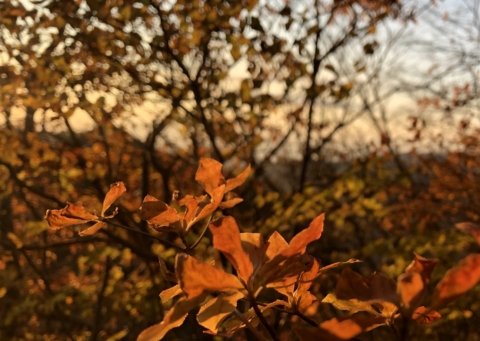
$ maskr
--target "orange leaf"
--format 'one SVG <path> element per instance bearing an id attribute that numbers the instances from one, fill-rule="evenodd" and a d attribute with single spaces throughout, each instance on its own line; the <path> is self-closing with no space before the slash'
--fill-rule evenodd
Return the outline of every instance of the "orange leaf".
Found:
<path id="1" fill-rule="evenodd" d="M 246 169 L 236 177 L 231 179 L 226 180 L 226 185 L 225 192 L 228 192 L 240 186 L 245 182 L 249 175 L 251 171 L 251 167 L 249 164 Z"/>
<path id="2" fill-rule="evenodd" d="M 325 272 L 343 265 L 357 263 L 362 262 L 361 260 L 355 259 L 352 258 L 345 262 L 339 262 L 333 263 L 327 266 L 320 268 L 318 274 L 319 275 Z"/>
<path id="3" fill-rule="evenodd" d="M 240 278 L 247 284 L 253 272 L 253 266 L 248 255 L 242 247 L 239 229 L 233 217 L 227 216 L 216 220 L 209 225 L 210 230 L 213 235 L 213 244 L 214 248 L 222 252 L 232 264 L 236 270 Z"/>
<path id="4" fill-rule="evenodd" d="M 97 232 L 101 229 L 107 227 L 107 224 L 103 222 L 97 222 L 97 223 L 88 228 L 84 230 L 79 232 L 80 237 L 81 236 L 85 236 L 92 235 Z"/>
<path id="5" fill-rule="evenodd" d="M 226 209 L 231 208 L 240 203 L 243 202 L 243 199 L 239 198 L 233 198 L 235 199 L 228 200 L 221 203 L 220 206 L 221 209 Z"/>
<path id="6" fill-rule="evenodd" d="M 215 160 L 208 158 L 203 158 L 200 160 L 200 164 L 195 176 L 195 180 L 201 184 L 204 188 L 207 193 L 213 196 L 213 191 L 225 183 L 225 179 L 221 172 L 222 164 Z"/>
<path id="7" fill-rule="evenodd" d="M 234 290 L 239 290 L 243 289 L 243 285 L 237 277 L 231 274 L 226 273 L 222 270 L 218 269 L 213 266 L 199 261 L 193 257 L 185 254 L 178 254 L 176 258 L 176 264 L 175 269 L 179 283 L 182 289 L 186 294 L 188 298 L 196 297 L 206 292 L 222 292 Z"/>
<path id="8" fill-rule="evenodd" d="M 108 209 L 126 190 L 126 189 L 123 182 L 117 182 L 115 183 L 110 185 L 110 189 L 108 193 L 106 195 L 104 199 L 101 215 L 104 216 L 105 213 Z"/>
<path id="9" fill-rule="evenodd" d="M 183 297 L 179 300 L 176 303 L 168 312 L 161 323 L 152 326 L 146 329 L 138 336 L 137 341 L 157 341 L 163 338 L 167 332 L 174 328 L 178 327 L 182 325 L 190 310 L 191 310 L 198 306 L 204 300 L 205 296 L 201 296 L 191 299 L 187 299 Z"/>
<path id="10" fill-rule="evenodd" d="M 147 195 L 144 199 L 141 209 L 142 219 L 148 221 L 148 223 L 160 226 L 167 226 L 172 223 L 177 221 L 179 218 L 176 210 L 165 203 L 159 200 L 152 196 Z"/>
<path id="11" fill-rule="evenodd" d="M 162 303 L 166 303 L 167 302 L 173 298 L 181 294 L 183 294 L 183 292 L 178 284 L 168 289 L 163 290 L 159 295 L 162 302 Z"/>
<path id="12" fill-rule="evenodd" d="M 301 341 L 321 340 L 328 341 L 334 341 L 349 340 L 362 333 L 373 329 L 385 324 L 384 322 L 384 318 L 364 315 L 354 315 L 344 318 L 335 318 L 324 322 L 320 324 L 319 328 L 315 329 L 299 329 L 295 331 L 300 340 Z"/>
<path id="13" fill-rule="evenodd" d="M 271 260 L 272 259 L 283 251 L 288 248 L 288 244 L 285 240 L 281 235 L 281 234 L 276 231 L 275 230 L 268 240 L 268 246 L 266 251 L 266 255 L 267 259 Z"/>
<path id="14" fill-rule="evenodd" d="M 248 255 L 253 266 L 255 273 L 263 263 L 265 258 L 265 252 L 268 245 L 265 242 L 261 234 L 259 233 L 240 233 L 241 243 L 242 241 L 242 247 Z"/>
<path id="15" fill-rule="evenodd" d="M 87 212 L 86 212 L 84 207 L 80 205 L 76 205 L 68 202 L 65 208 L 58 210 L 47 210 L 45 218 L 51 228 L 55 230 L 74 225 L 84 224 L 90 221 L 98 219 L 98 217 Z"/>
<path id="16" fill-rule="evenodd" d="M 455 267 L 449 270 L 441 281 L 437 285 L 432 298 L 432 309 L 438 310 L 457 299 L 475 286 L 480 280 L 480 254 L 471 254 L 464 259 Z"/>
<path id="17" fill-rule="evenodd" d="M 398 301 L 398 297 L 396 293 L 396 286 L 394 281 L 379 273 L 375 273 L 368 279 L 348 268 L 345 268 L 342 272 L 340 278 L 337 283 L 336 290 L 336 295 L 340 300 L 349 299 L 357 299 L 361 301 L 386 301 L 395 303 Z"/>
<path id="18" fill-rule="evenodd" d="M 187 223 L 187 230 L 191 228 L 194 224 L 203 219 L 214 212 L 219 206 L 222 200 L 224 193 L 225 187 L 226 186 L 222 185 L 221 186 L 215 189 L 212 194 L 211 202 L 204 207 L 203 208 L 194 219 Z"/>
<path id="19" fill-rule="evenodd" d="M 442 316 L 436 311 L 431 309 L 424 306 L 420 306 L 422 307 L 419 307 L 414 311 L 412 315 L 412 319 L 416 321 L 419 324 L 429 324 L 436 320 L 440 318 Z"/>
<path id="20" fill-rule="evenodd" d="M 320 265 L 318 261 L 313 257 L 312 256 L 312 261 L 310 267 L 300 275 L 297 288 L 296 293 L 300 295 L 306 293 L 310 288 L 312 284 L 314 279 L 316 278 Z"/>
<path id="21" fill-rule="evenodd" d="M 243 293 L 237 292 L 229 293 L 222 294 L 210 300 L 204 305 L 200 309 L 197 315 L 197 319 L 198 323 L 207 329 L 213 332 L 213 333 L 217 333 L 220 325 L 223 320 L 236 309 L 237 301 L 244 297 Z"/>
<path id="22" fill-rule="evenodd" d="M 323 231 L 324 223 L 324 219 L 325 215 L 321 214 L 316 218 L 312 221 L 308 228 L 303 230 L 293 237 L 289 244 L 289 247 L 281 252 L 281 256 L 288 257 L 298 254 L 304 253 L 308 244 L 320 238 Z"/>
<path id="23" fill-rule="evenodd" d="M 419 306 L 424 297 L 424 282 L 420 273 L 414 272 L 403 274 L 398 278 L 397 289 L 403 304 L 403 307 L 409 311 L 411 311 Z"/>
<path id="24" fill-rule="evenodd" d="M 405 273 L 410 273 L 415 272 L 420 273 L 425 284 L 429 283 L 431 275 L 435 267 L 439 260 L 433 259 L 428 259 L 416 254 L 415 253 L 415 257 L 411 264 L 406 268 Z"/>

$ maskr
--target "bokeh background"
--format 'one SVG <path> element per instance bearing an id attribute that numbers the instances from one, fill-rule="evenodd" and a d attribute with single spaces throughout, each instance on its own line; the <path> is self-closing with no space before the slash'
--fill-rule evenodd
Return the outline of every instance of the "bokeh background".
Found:
<path id="1" fill-rule="evenodd" d="M 324 236 L 308 250 L 326 265 L 354 257 L 365 261 L 351 267 L 369 277 L 375 270 L 395 279 L 411 261 L 414 252 L 440 261 L 432 276 L 432 288 L 446 272 L 468 253 L 480 251 L 473 238 L 455 229 L 456 222 L 478 222 L 480 197 L 480 106 L 480 0 L 100 0 L 4 0 L 0 6 L 0 340 L 133 340 L 145 328 L 162 320 L 165 309 L 157 294 L 172 285 L 159 274 L 158 256 L 172 269 L 175 252 L 142 235 L 111 226 L 93 236 L 79 237 L 77 228 L 50 231 L 44 218 L 45 210 L 63 208 L 67 202 L 82 203 L 89 211 L 98 211 L 111 182 L 123 181 L 129 191 L 119 200 L 117 222 L 148 233 L 155 233 L 140 218 L 138 209 L 147 193 L 169 203 L 175 190 L 185 193 L 202 194 L 194 176 L 200 157 L 211 157 L 223 163 L 226 177 L 234 176 L 251 163 L 252 175 L 237 192 L 245 201 L 224 214 L 233 214 L 243 231 L 257 231 L 267 237 L 276 229 L 288 240 L 322 212 L 327 213 Z M 441 312 L 443 318 L 430 325 L 411 328 L 409 340 L 480 340 L 480 287 Z M 222 340 L 203 333 L 192 314 L 182 328 L 171 331 L 165 340 Z M 335 270 L 320 278 L 313 289 L 319 300 L 333 290 L 340 271 Z M 294 338 L 287 332 L 296 321 L 279 313 L 271 318 L 285 339 Z M 312 307 L 313 319 L 320 321 L 340 314 L 326 303 Z M 208 232 L 196 251 L 204 260 L 219 257 L 211 248 Z M 388 330 L 380 329 L 359 338 L 363 340 L 394 339 Z M 237 340 L 249 339 L 248 334 L 238 333 Z"/>

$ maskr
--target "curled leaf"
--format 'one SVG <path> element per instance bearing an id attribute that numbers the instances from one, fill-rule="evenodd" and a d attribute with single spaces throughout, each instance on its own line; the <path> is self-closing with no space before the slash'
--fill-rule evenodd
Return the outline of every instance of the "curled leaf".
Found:
<path id="1" fill-rule="evenodd" d="M 422 307 L 419 307 L 414 311 L 412 315 L 412 319 L 419 324 L 429 324 L 438 319 L 441 317 L 440 313 L 424 306 L 420 306 Z"/>
<path id="2" fill-rule="evenodd" d="M 97 222 L 97 223 L 88 228 L 84 230 L 79 232 L 80 237 L 81 236 L 85 236 L 92 235 L 99 231 L 100 229 L 108 227 L 107 226 L 107 224 L 103 222 Z"/>
<path id="3" fill-rule="evenodd" d="M 142 219 L 147 221 L 148 223 L 153 224 L 159 226 L 167 226 L 174 222 L 176 222 L 179 218 L 176 210 L 165 203 L 159 200 L 152 196 L 147 195 L 144 199 L 141 209 Z"/>
<path id="4" fill-rule="evenodd" d="M 425 284 L 429 283 L 431 275 L 438 261 L 437 259 L 428 259 L 421 256 L 416 253 L 413 262 L 405 269 L 405 273 L 411 273 L 416 272 L 420 274 Z"/>
<path id="5" fill-rule="evenodd" d="M 93 220 L 99 219 L 98 217 L 87 212 L 83 206 L 70 203 L 67 203 L 67 206 L 65 208 L 58 210 L 47 210 L 45 218 L 51 229 L 55 230 L 74 225 L 78 225 L 87 223 Z"/>
<path id="6" fill-rule="evenodd" d="M 110 185 L 110 189 L 108 193 L 106 195 L 104 199 L 101 215 L 103 217 L 105 213 L 108 209 L 126 190 L 126 189 L 123 182 L 117 182 L 115 183 Z"/>
<path id="7" fill-rule="evenodd" d="M 243 202 L 243 199 L 239 198 L 236 198 L 232 199 L 225 201 L 220 204 L 220 208 L 222 209 L 226 209 L 231 208 L 240 203 Z"/>
<path id="8" fill-rule="evenodd" d="M 222 200 L 224 193 L 225 189 L 225 185 L 221 185 L 221 186 L 215 189 L 212 193 L 211 202 L 205 206 L 200 211 L 197 209 L 197 214 L 192 220 L 187 223 L 187 230 L 191 228 L 194 224 L 205 218 L 209 215 L 213 213 L 219 206 Z"/>

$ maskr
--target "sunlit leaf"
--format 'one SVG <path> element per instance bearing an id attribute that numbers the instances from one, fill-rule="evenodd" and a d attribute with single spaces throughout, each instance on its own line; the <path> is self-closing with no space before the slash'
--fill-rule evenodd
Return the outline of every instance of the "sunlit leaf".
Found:
<path id="1" fill-rule="evenodd" d="M 480 281 L 480 254 L 471 254 L 464 259 L 455 267 L 449 270 L 441 281 L 437 285 L 433 295 L 431 307 L 432 309 L 437 310 L 454 301 L 471 289 Z"/>
<path id="2" fill-rule="evenodd" d="M 248 255 L 242 247 L 239 229 L 233 217 L 227 216 L 216 220 L 209 225 L 210 230 L 213 236 L 213 247 L 222 252 L 232 264 L 236 270 L 240 278 L 246 283 L 248 283 L 248 281 L 253 272 L 253 266 Z"/>
<path id="3" fill-rule="evenodd" d="M 236 177 L 231 179 L 228 179 L 226 182 L 225 192 L 228 192 L 240 186 L 245 182 L 249 175 L 251 171 L 251 167 L 249 164 L 246 169 Z"/>
<path id="4" fill-rule="evenodd" d="M 404 308 L 410 311 L 418 307 L 421 303 L 423 299 L 424 293 L 424 282 L 420 273 L 415 272 L 411 272 L 402 275 L 398 278 L 397 289 L 401 299 Z"/>
<path id="5" fill-rule="evenodd" d="M 153 197 L 154 196 L 147 195 L 144 199 L 141 209 L 142 219 L 147 221 L 151 224 L 162 226 L 167 226 L 172 223 L 177 221 L 179 218 L 176 210 L 163 202 Z"/>
<path id="6" fill-rule="evenodd" d="M 220 204 L 224 194 L 225 187 L 226 186 L 222 185 L 221 186 L 215 189 L 212 193 L 212 195 L 211 202 L 202 208 L 200 212 L 196 215 L 194 219 L 187 223 L 187 230 L 191 228 L 194 224 L 210 215 L 211 214 L 218 208 Z"/>
<path id="7" fill-rule="evenodd" d="M 212 332 L 217 333 L 219 326 L 224 319 L 236 309 L 237 301 L 241 299 L 244 295 L 239 292 L 234 292 L 232 293 L 228 293 L 222 294 L 210 300 L 204 305 L 200 309 L 199 313 L 197 315 L 197 319 L 198 323 Z"/>
<path id="8" fill-rule="evenodd" d="M 207 158 L 203 158 L 200 160 L 200 164 L 195 176 L 195 180 L 201 184 L 204 188 L 207 193 L 213 196 L 213 191 L 225 183 L 225 179 L 221 172 L 222 168 L 222 164 L 215 160 Z"/>
<path id="9" fill-rule="evenodd" d="M 238 278 L 219 269 L 209 264 L 201 262 L 191 256 L 184 254 L 178 254 L 176 258 L 176 264 L 175 268 L 177 277 L 180 285 L 182 289 L 186 294 L 188 298 L 196 297 L 206 292 L 224 292 L 234 290 L 242 290 L 243 286 Z"/>
<path id="10" fill-rule="evenodd" d="M 100 229 L 108 227 L 107 226 L 107 224 L 103 222 L 97 222 L 97 223 L 86 229 L 79 232 L 80 237 L 81 236 L 85 236 L 92 235 L 99 231 Z"/>
<path id="11" fill-rule="evenodd" d="M 101 215 L 104 216 L 105 213 L 108 209 L 126 190 L 126 189 L 123 182 L 117 182 L 115 183 L 110 185 L 110 189 L 106 195 L 104 199 Z"/>
<path id="12" fill-rule="evenodd" d="M 58 210 L 47 210 L 45 218 L 49 224 L 50 228 L 55 230 L 74 225 L 84 224 L 99 218 L 87 212 L 83 206 L 70 203 L 67 203 L 67 205 L 65 208 Z"/>

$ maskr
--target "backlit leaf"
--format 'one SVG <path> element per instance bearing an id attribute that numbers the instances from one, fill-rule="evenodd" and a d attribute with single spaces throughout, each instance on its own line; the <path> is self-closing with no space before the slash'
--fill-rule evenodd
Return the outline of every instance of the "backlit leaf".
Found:
<path id="1" fill-rule="evenodd" d="M 402 302 L 404 309 L 411 310 L 417 308 L 423 299 L 424 293 L 424 282 L 420 273 L 414 272 L 410 272 L 402 275 L 398 278 L 397 289 Z"/>
<path id="2" fill-rule="evenodd" d="M 65 208 L 58 210 L 47 210 L 45 218 L 51 228 L 55 230 L 74 225 L 84 224 L 90 221 L 98 219 L 98 217 L 87 212 L 83 206 L 70 203 L 67 203 L 67 205 Z"/>
<path id="3" fill-rule="evenodd" d="M 480 226 L 476 224 L 469 222 L 461 222 L 463 223 L 458 223 L 454 226 L 463 232 L 471 234 L 480 245 Z"/>
<path id="4" fill-rule="evenodd" d="M 81 236 L 85 236 L 92 235 L 100 230 L 100 229 L 108 227 L 107 226 L 107 224 L 103 222 L 97 222 L 97 223 L 86 229 L 79 232 L 80 237 Z"/>
<path id="5" fill-rule="evenodd" d="M 222 321 L 231 313 L 236 309 L 237 301 L 244 297 L 243 293 L 237 292 L 229 293 L 222 294 L 210 300 L 204 305 L 200 309 L 199 313 L 197 315 L 197 320 L 199 324 L 211 331 L 215 333 L 218 333 L 218 328 Z"/>
<path id="6" fill-rule="evenodd" d="M 204 188 L 207 193 L 213 196 L 213 191 L 225 183 L 225 179 L 221 172 L 222 168 L 222 164 L 215 160 L 208 158 L 203 158 L 200 160 L 200 164 L 195 176 L 195 180 L 201 184 Z"/>
<path id="7" fill-rule="evenodd" d="M 415 257 L 411 264 L 406 268 L 405 273 L 410 273 L 415 272 L 420 273 L 425 284 L 429 283 L 431 275 L 435 267 L 439 260 L 433 259 L 428 259 L 421 256 L 415 254 Z"/>
<path id="8" fill-rule="evenodd" d="M 222 200 L 224 193 L 225 189 L 225 185 L 221 185 L 221 186 L 215 189 L 212 193 L 211 202 L 204 207 L 203 208 L 195 217 L 194 219 L 187 223 L 187 230 L 191 228 L 194 224 L 203 219 L 214 212 L 219 206 Z"/>
<path id="9" fill-rule="evenodd" d="M 251 171 L 251 167 L 249 164 L 246 169 L 236 177 L 231 179 L 226 180 L 226 185 L 225 192 L 228 192 L 240 186 L 245 182 L 249 175 Z"/>
<path id="10" fill-rule="evenodd" d="M 144 199 L 141 209 L 142 219 L 148 221 L 148 223 L 160 226 L 167 226 L 172 223 L 178 220 L 179 218 L 176 210 L 165 203 L 153 197 L 154 196 L 147 195 Z"/>
<path id="11" fill-rule="evenodd" d="M 110 189 L 108 193 L 106 195 L 104 199 L 101 215 L 104 216 L 105 213 L 108 209 L 126 190 L 126 189 L 123 182 L 117 182 L 115 183 L 110 185 Z"/>
<path id="12" fill-rule="evenodd" d="M 442 280 L 437 285 L 432 298 L 432 309 L 437 310 L 456 300 L 458 298 L 474 287 L 480 280 L 480 254 L 471 254 L 464 259 L 455 267 L 448 271 Z"/>
<path id="13" fill-rule="evenodd" d="M 227 216 L 216 220 L 209 225 L 210 230 L 213 236 L 213 247 L 222 252 L 232 264 L 236 270 L 240 278 L 246 283 L 248 283 L 248 281 L 253 272 L 253 266 L 247 253 L 243 250 L 240 235 L 239 229 L 233 217 Z"/>
<path id="14" fill-rule="evenodd" d="M 220 270 L 209 264 L 201 262 L 191 256 L 184 254 L 178 254 L 176 258 L 176 264 L 175 268 L 177 277 L 180 285 L 182 289 L 186 294 L 188 298 L 196 297 L 207 292 L 223 292 L 243 289 L 243 285 L 237 277 Z"/>

